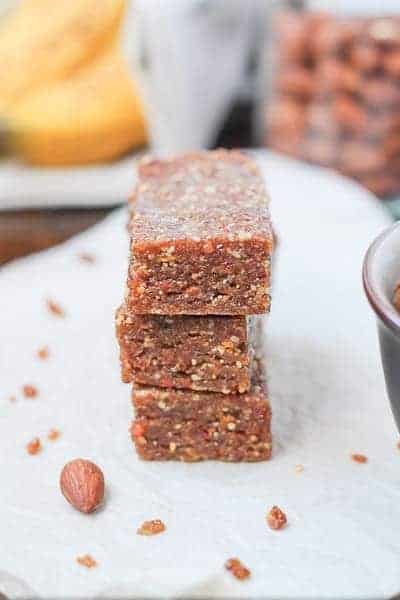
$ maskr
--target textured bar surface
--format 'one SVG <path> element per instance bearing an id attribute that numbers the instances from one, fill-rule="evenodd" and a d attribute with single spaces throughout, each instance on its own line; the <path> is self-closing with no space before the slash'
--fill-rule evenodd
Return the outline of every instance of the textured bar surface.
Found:
<path id="1" fill-rule="evenodd" d="M 138 166 L 138 183 L 131 202 L 132 214 L 129 227 L 131 238 L 131 250 L 126 301 L 130 310 L 138 314 L 239 315 L 266 313 L 269 309 L 270 258 L 273 246 L 273 236 L 268 207 L 268 198 L 262 178 L 255 163 L 239 151 L 218 150 L 184 155 L 168 160 L 143 160 Z"/>
<path id="2" fill-rule="evenodd" d="M 252 385 L 249 392 L 242 394 L 225 394 L 172 389 L 168 390 L 151 387 L 135 386 L 133 393 L 133 403 L 137 414 L 131 429 L 132 438 L 140 457 L 147 460 L 169 460 L 194 461 L 210 459 L 234 462 L 267 460 L 271 454 L 271 413 L 268 400 L 264 372 L 264 358 L 258 355 L 253 359 L 252 376 Z"/>
<path id="3" fill-rule="evenodd" d="M 168 388 L 179 388 L 227 393 L 243 393 L 250 388 L 250 363 L 253 352 L 251 338 L 255 323 L 264 317 L 191 316 L 136 315 L 127 311 L 126 306 L 122 306 L 117 312 L 116 319 L 117 336 L 119 341 L 122 378 L 123 382 Z"/>

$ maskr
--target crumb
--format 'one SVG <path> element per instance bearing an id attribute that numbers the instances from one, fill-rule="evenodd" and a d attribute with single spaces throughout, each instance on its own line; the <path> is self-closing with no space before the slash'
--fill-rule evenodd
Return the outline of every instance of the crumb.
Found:
<path id="1" fill-rule="evenodd" d="M 23 386 L 22 390 L 25 397 L 26 398 L 34 398 L 38 396 L 38 390 L 35 386 L 27 384 Z"/>
<path id="2" fill-rule="evenodd" d="M 243 580 L 249 578 L 251 573 L 249 569 L 248 569 L 241 563 L 239 559 L 235 558 L 230 558 L 232 559 L 227 560 L 225 564 L 225 568 L 230 571 L 231 571 L 234 577 L 240 580 Z"/>
<path id="3" fill-rule="evenodd" d="M 40 440 L 37 436 L 36 438 L 32 439 L 26 446 L 26 449 L 29 455 L 35 455 L 40 452 L 42 448 Z"/>
<path id="4" fill-rule="evenodd" d="M 47 307 L 50 313 L 51 313 L 56 316 L 61 317 L 65 317 L 65 312 L 63 308 L 57 303 L 51 299 L 47 299 L 46 302 Z"/>
<path id="5" fill-rule="evenodd" d="M 362 454 L 352 454 L 351 457 L 351 459 L 355 462 L 362 464 L 364 464 L 368 462 L 368 457 Z"/>
<path id="6" fill-rule="evenodd" d="M 48 440 L 53 441 L 57 440 L 60 437 L 61 433 L 56 429 L 52 429 L 48 432 L 47 436 Z"/>
<path id="7" fill-rule="evenodd" d="M 287 518 L 285 513 L 277 506 L 273 506 L 267 515 L 267 522 L 270 528 L 274 530 L 280 530 L 285 526 L 287 522 Z"/>
<path id="8" fill-rule="evenodd" d="M 10 397 L 9 395 L 9 400 L 10 402 L 14 402 L 16 401 L 16 397 L 15 395 L 11 395 Z"/>
<path id="9" fill-rule="evenodd" d="M 96 259 L 94 255 L 90 253 L 84 252 L 82 252 L 78 254 L 78 257 L 80 261 L 90 264 L 92 264 L 96 262 Z"/>
<path id="10" fill-rule="evenodd" d="M 46 360 L 49 356 L 49 350 L 47 346 L 43 346 L 45 347 L 42 347 L 37 350 L 37 357 L 41 360 Z"/>
<path id="11" fill-rule="evenodd" d="M 84 566 L 89 569 L 97 567 L 98 563 L 88 554 L 76 558 L 76 561 L 79 565 Z"/>
<path id="12" fill-rule="evenodd" d="M 141 535 L 150 536 L 158 534 L 164 532 L 166 528 L 165 524 L 159 519 L 154 519 L 156 520 L 145 521 L 140 527 L 137 531 L 137 534 Z"/>

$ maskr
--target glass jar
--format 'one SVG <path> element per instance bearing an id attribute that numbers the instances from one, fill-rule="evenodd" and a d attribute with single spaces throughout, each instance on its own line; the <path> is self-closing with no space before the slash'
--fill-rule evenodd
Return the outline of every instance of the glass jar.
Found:
<path id="1" fill-rule="evenodd" d="M 269 70 L 266 80 L 267 93 L 263 108 L 264 144 L 273 149 L 307 161 L 335 169 L 355 179 L 382 198 L 400 194 L 400 2 L 353 2 L 308 2 L 297 10 L 278 10 L 274 17 L 271 40 L 267 51 Z"/>

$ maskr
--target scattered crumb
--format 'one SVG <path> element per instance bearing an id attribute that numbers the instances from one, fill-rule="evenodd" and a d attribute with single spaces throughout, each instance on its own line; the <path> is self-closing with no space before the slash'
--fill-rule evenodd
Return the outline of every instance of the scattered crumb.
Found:
<path id="1" fill-rule="evenodd" d="M 45 360 L 49 357 L 50 351 L 49 353 L 49 348 L 46 346 L 42 347 L 37 350 L 37 357 L 41 360 Z"/>
<path id="2" fill-rule="evenodd" d="M 304 466 L 301 464 L 297 464 L 295 467 L 295 471 L 296 473 L 300 473 L 304 471 Z"/>
<path id="3" fill-rule="evenodd" d="M 362 464 L 364 464 L 368 462 L 368 457 L 362 454 L 352 454 L 351 457 L 351 459 L 355 462 Z"/>
<path id="4" fill-rule="evenodd" d="M 158 534 L 164 532 L 166 528 L 165 524 L 159 519 L 154 519 L 156 520 L 145 521 L 140 527 L 137 531 L 137 534 L 141 535 L 150 536 Z"/>
<path id="5" fill-rule="evenodd" d="M 34 398 L 38 396 L 38 390 L 35 386 L 27 384 L 23 386 L 22 390 L 25 397 L 26 398 Z"/>
<path id="6" fill-rule="evenodd" d="M 96 262 L 96 259 L 94 255 L 90 253 L 86 252 L 82 252 L 78 254 L 78 257 L 80 261 L 90 264 L 92 264 Z"/>
<path id="7" fill-rule="evenodd" d="M 232 559 L 227 560 L 225 564 L 225 568 L 230 571 L 231 571 L 234 577 L 240 580 L 243 580 L 249 578 L 251 573 L 249 569 L 244 566 L 239 559 L 235 558 L 230 558 Z"/>
<path id="8" fill-rule="evenodd" d="M 76 562 L 80 565 L 85 567 L 89 569 L 97 567 L 98 563 L 88 554 L 85 555 L 80 557 L 76 557 Z"/>
<path id="9" fill-rule="evenodd" d="M 40 440 L 37 436 L 36 438 L 32 439 L 26 446 L 26 449 L 29 455 L 35 455 L 40 452 L 42 448 Z"/>
<path id="10" fill-rule="evenodd" d="M 16 401 L 16 397 L 15 395 L 11 395 L 10 397 L 9 395 L 9 400 L 10 402 L 14 402 Z"/>
<path id="11" fill-rule="evenodd" d="M 48 433 L 47 436 L 48 440 L 53 441 L 57 440 L 60 436 L 61 434 L 59 430 L 55 429 L 51 429 Z"/>
<path id="12" fill-rule="evenodd" d="M 274 530 L 280 530 L 285 526 L 287 522 L 287 518 L 285 513 L 277 506 L 273 506 L 267 515 L 267 522 L 270 528 Z"/>
<path id="13" fill-rule="evenodd" d="M 47 307 L 50 313 L 54 315 L 62 318 L 65 317 L 65 312 L 63 308 L 56 302 L 50 299 L 47 299 L 46 302 Z"/>

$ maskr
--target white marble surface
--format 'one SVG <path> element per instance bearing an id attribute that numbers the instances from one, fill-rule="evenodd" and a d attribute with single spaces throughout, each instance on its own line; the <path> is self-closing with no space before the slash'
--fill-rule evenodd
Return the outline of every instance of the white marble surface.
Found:
<path id="1" fill-rule="evenodd" d="M 0 269 L 0 474 L 0 591 L 14 598 L 35 594 L 41 598 L 150 597 L 386 598 L 400 591 L 398 524 L 400 520 L 400 453 L 395 446 L 398 438 L 386 399 L 373 318 L 362 293 L 360 272 L 362 257 L 370 241 L 389 221 L 382 208 L 362 189 L 331 174 L 270 156 L 263 163 L 273 198 L 272 209 L 280 240 L 271 317 L 268 332 L 270 386 L 274 417 L 274 457 L 270 462 L 250 465 L 145 463 L 136 459 L 127 431 L 131 415 L 129 388 L 119 382 L 117 347 L 114 339 L 113 312 L 121 298 L 126 264 L 125 213 L 118 212 L 102 225 L 57 248 Z M 58 476 L 65 461 L 80 456 L 90 458 L 103 467 L 108 489 L 106 507 L 92 516 L 79 515 L 65 502 L 58 489 Z M 274 503 L 285 509 L 290 524 L 284 531 L 274 533 L 266 527 L 265 512 Z M 224 560 L 237 555 L 253 571 L 250 580 L 238 583 L 223 568 Z M 144 519 L 162 518 L 168 531 L 152 539 L 136 536 L 136 528 Z M 60 302 L 68 312 L 64 321 L 47 313 L 43 300 L 49 296 Z M 24 444 L 38 434 L 45 444 L 40 455 L 28 456 Z M 90 552 L 100 565 L 90 571 L 76 564 L 75 557 Z M 23 399 L 19 389 L 25 382 L 38 386 L 41 395 L 35 400 Z M 76 260 L 79 251 L 94 252 L 99 260 L 92 266 Z M 35 359 L 35 350 L 48 343 L 52 356 L 46 363 Z M 46 442 L 46 432 L 55 426 L 63 432 L 58 442 Z M 365 453 L 370 461 L 363 466 L 348 459 L 352 452 Z M 297 463 L 304 464 L 304 473 L 295 473 Z M 12 404 L 7 398 L 16 392 L 18 399 Z"/>

